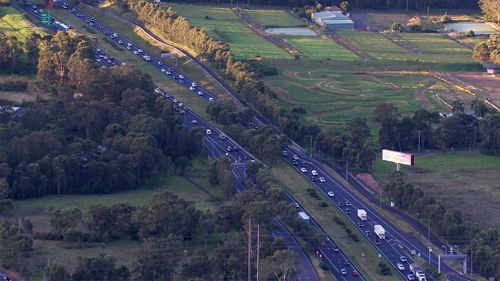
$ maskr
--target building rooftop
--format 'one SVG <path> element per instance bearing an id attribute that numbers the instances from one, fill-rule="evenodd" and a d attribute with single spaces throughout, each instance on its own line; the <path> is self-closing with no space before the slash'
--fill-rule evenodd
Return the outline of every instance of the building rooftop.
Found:
<path id="1" fill-rule="evenodd" d="M 342 20 L 349 19 L 349 17 L 345 15 L 338 11 L 321 11 L 323 12 L 314 13 L 314 16 L 322 20 Z"/>
<path id="2" fill-rule="evenodd" d="M 338 24 L 342 23 L 347 24 L 353 24 L 353 21 L 349 19 L 345 19 L 333 20 L 329 19 L 327 20 L 323 20 L 324 24 Z"/>

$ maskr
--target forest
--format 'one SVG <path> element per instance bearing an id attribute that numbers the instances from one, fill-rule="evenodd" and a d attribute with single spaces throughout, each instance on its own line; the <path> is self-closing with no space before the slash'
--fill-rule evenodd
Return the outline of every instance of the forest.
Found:
<path id="1" fill-rule="evenodd" d="M 25 106 L 16 114 L 6 111 L 0 112 L 0 182 L 2 199 L 20 199 L 50 194 L 89 193 L 107 193 L 137 187 L 153 174 L 171 170 L 180 159 L 197 157 L 200 153 L 202 133 L 195 130 L 190 132 L 185 129 L 169 103 L 159 95 L 153 93 L 154 88 L 150 77 L 129 66 L 102 68 L 94 61 L 94 46 L 82 36 L 72 37 L 60 32 L 51 38 L 39 38 L 39 51 L 32 54 L 38 62 L 36 67 L 38 80 L 28 82 L 26 87 L 36 87 L 41 92 L 50 91 L 56 98 L 48 102 L 41 102 Z"/>

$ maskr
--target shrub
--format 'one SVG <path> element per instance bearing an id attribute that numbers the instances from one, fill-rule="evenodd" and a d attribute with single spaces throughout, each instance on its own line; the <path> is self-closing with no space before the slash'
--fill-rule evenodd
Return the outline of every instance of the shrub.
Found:
<path id="1" fill-rule="evenodd" d="M 391 31 L 395 32 L 399 32 L 402 31 L 403 27 L 402 26 L 400 23 L 393 23 L 391 26 Z"/>
<path id="2" fill-rule="evenodd" d="M 322 261 L 319 263 L 319 267 L 323 270 L 328 271 L 329 269 L 328 264 Z"/>
<path id="3" fill-rule="evenodd" d="M 385 262 L 381 262 L 378 264 L 379 270 L 379 274 L 383 276 L 386 276 L 391 275 L 391 271 L 390 269 Z"/>

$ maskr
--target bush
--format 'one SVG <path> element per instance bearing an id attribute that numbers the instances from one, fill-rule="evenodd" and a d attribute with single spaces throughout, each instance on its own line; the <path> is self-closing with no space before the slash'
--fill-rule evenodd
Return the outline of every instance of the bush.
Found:
<path id="1" fill-rule="evenodd" d="M 390 269 L 385 262 L 381 262 L 378 264 L 379 270 L 379 274 L 383 276 L 387 276 L 391 275 L 391 271 Z"/>
<path id="2" fill-rule="evenodd" d="M 44 233 L 36 232 L 35 231 L 33 240 L 45 240 L 58 241 L 63 240 L 63 235 L 54 232 L 50 232 Z"/>
<path id="3" fill-rule="evenodd" d="M 447 15 L 443 15 L 441 18 L 441 23 L 447 23 L 452 22 L 452 18 L 451 17 Z"/>
<path id="4" fill-rule="evenodd" d="M 321 201 L 320 207 L 324 208 L 328 207 L 328 204 L 327 203 L 323 201 L 322 203 Z"/>
<path id="5" fill-rule="evenodd" d="M 395 32 L 399 32 L 402 31 L 403 27 L 402 26 L 400 23 L 393 23 L 391 26 L 391 31 Z"/>
<path id="6" fill-rule="evenodd" d="M 318 200 L 322 200 L 321 199 L 316 190 L 311 188 L 309 188 L 308 187 L 307 192 L 309 195 L 310 196 Z"/>
<path id="7" fill-rule="evenodd" d="M 28 82 L 27 81 L 22 79 L 15 78 L 13 79 L 8 79 L 4 81 L 0 82 L 0 91 L 26 91 L 28 84 Z"/>
<path id="8" fill-rule="evenodd" d="M 328 271 L 329 269 L 328 264 L 322 261 L 319 263 L 319 267 L 323 270 Z"/>

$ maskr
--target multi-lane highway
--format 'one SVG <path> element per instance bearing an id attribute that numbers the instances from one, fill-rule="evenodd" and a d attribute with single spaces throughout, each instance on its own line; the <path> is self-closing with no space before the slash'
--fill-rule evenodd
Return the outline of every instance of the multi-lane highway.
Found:
<path id="1" fill-rule="evenodd" d="M 320 191 L 328 197 L 328 191 L 334 191 L 335 197 L 329 197 L 332 202 L 366 237 L 376 247 L 380 254 L 394 266 L 404 279 L 408 279 L 408 265 L 400 259 L 404 255 L 409 263 L 414 261 L 408 254 L 413 253 L 426 261 L 430 261 L 431 266 L 437 269 L 437 259 L 434 253 L 429 253 L 429 248 L 413 236 L 402 232 L 380 214 L 381 213 L 364 202 L 347 188 L 345 187 L 332 176 L 326 173 L 319 167 L 314 165 L 307 157 L 303 150 L 295 146 L 288 149 L 289 155 L 297 154 L 299 158 L 304 160 L 309 167 L 308 170 L 315 169 L 321 177 L 325 178 L 326 182 L 313 181 L 311 175 L 300 172 L 300 165 L 295 165 L 287 157 L 287 162 L 306 178 Z M 114 33 L 111 29 L 93 19 L 81 11 L 73 7 L 66 6 L 73 14 L 97 30 L 108 36 L 118 44 L 122 45 L 141 58 L 166 76 L 187 88 L 207 102 L 217 99 L 214 95 L 196 85 L 182 74 L 168 67 L 159 59 L 138 48 L 119 34 Z M 225 149 L 232 161 L 243 161 L 252 158 L 249 154 L 241 149 L 228 151 L 227 146 L 238 147 L 234 142 L 225 146 L 219 145 L 221 149 Z M 386 241 L 375 240 L 372 226 L 375 224 L 383 225 L 387 233 Z M 357 222 L 356 209 L 365 209 L 368 214 L 368 221 L 362 226 Z M 442 271 L 451 276 L 457 272 L 447 265 L 442 265 Z M 352 204 L 350 213 L 346 212 L 346 208 L 338 206 L 340 202 Z M 219 134 L 213 134 L 207 137 L 213 145 L 221 140 L 212 140 Z M 398 270 L 398 263 L 403 263 L 405 270 Z M 191 111 L 186 111 L 186 119 L 191 114 L 195 116 Z M 211 128 L 205 123 L 206 128 Z M 223 141 L 232 142 L 227 139 Z M 213 127 L 213 132 L 217 132 Z"/>

